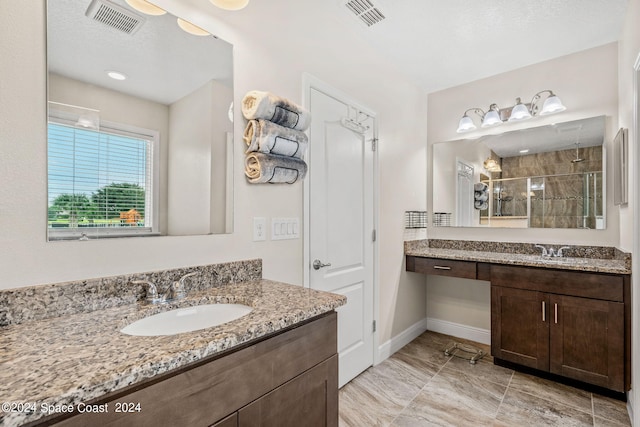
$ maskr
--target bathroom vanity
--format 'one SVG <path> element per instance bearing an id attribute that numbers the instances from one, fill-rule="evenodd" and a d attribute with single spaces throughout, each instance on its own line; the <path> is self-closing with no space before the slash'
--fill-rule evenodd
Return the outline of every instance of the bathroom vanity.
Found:
<path id="1" fill-rule="evenodd" d="M 467 248 L 450 249 L 429 247 L 427 242 L 417 246 L 409 246 L 406 252 L 406 270 L 420 273 L 489 281 L 491 285 L 491 352 L 496 364 L 522 366 L 623 393 L 630 388 L 630 259 L 624 254 L 612 250 L 607 258 L 572 257 L 560 258 L 545 258 L 534 254 L 528 245 L 523 252 L 493 252 Z M 573 255 L 584 255 L 577 246 Z"/>
<path id="2" fill-rule="evenodd" d="M 225 426 L 338 426 L 337 316 L 335 310 L 347 300 L 342 296 L 262 279 L 260 259 L 223 264 L 7 290 L 0 293 L 0 303 L 9 309 L 0 313 L 0 395 L 2 402 L 11 403 L 0 411 L 0 425 L 121 426 Z M 122 328 L 140 319 L 178 308 L 225 303 L 249 305 L 253 310 L 243 317 L 214 327 L 171 335 L 151 336 L 132 336 L 121 332 Z M 183 300 L 158 306 L 144 303 L 144 289 L 131 283 L 142 278 L 165 284 L 192 271 L 198 271 Z"/>
<path id="3" fill-rule="evenodd" d="M 333 312 L 239 349 L 203 360 L 173 372 L 137 384 L 85 404 L 99 409 L 106 408 L 109 412 L 79 414 L 59 422 L 55 419 L 39 425 L 78 426 L 98 425 L 103 426 L 214 426 L 219 427 L 242 426 L 294 426 L 298 425 L 319 426 L 337 426 L 338 415 L 337 338 L 337 314 Z"/>

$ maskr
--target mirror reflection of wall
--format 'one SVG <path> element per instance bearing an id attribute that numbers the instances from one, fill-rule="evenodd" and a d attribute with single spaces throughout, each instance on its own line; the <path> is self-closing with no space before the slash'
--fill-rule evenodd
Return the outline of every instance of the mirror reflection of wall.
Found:
<path id="1" fill-rule="evenodd" d="M 47 0 L 47 38 L 49 125 L 49 169 L 48 232 L 49 240 L 107 237 L 126 235 L 183 235 L 229 233 L 233 228 L 232 123 L 228 113 L 233 97 L 232 45 L 211 36 L 195 36 L 180 29 L 173 15 L 150 16 L 131 9 L 124 0 Z M 106 24 L 95 11 L 103 7 L 137 21 L 133 31 Z M 98 118 L 94 126 L 84 119 L 83 111 L 96 111 Z M 137 140 L 143 141 L 132 156 L 131 144 Z M 63 139 L 54 144 L 52 135 L 65 135 Z M 65 132 L 51 132 L 54 125 Z M 118 71 L 113 79 L 107 72 Z"/>
<path id="2" fill-rule="evenodd" d="M 605 123 L 604 116 L 487 136 L 473 140 L 460 140 L 433 144 L 433 166 L 434 170 L 433 211 L 453 213 L 453 218 L 461 218 L 457 210 L 462 203 L 459 199 L 456 205 L 448 201 L 449 195 L 444 189 L 459 185 L 459 177 L 451 172 L 462 160 L 477 171 L 474 181 L 488 184 L 490 194 L 488 206 L 476 204 L 472 224 L 456 221 L 453 226 L 561 228 L 605 229 L 604 159 L 605 155 L 603 147 Z M 473 204 L 475 200 L 469 199 L 468 206 Z"/>

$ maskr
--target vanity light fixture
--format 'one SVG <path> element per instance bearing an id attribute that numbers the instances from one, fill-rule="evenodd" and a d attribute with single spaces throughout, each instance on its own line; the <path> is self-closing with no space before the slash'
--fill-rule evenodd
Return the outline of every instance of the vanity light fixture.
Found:
<path id="1" fill-rule="evenodd" d="M 477 129 L 477 127 L 471 118 L 467 113 L 471 112 L 479 116 L 481 120 L 481 127 L 485 128 L 501 124 L 506 121 L 513 122 L 526 120 L 538 115 L 542 116 L 552 114 L 566 110 L 560 99 L 550 90 L 544 90 L 535 94 L 530 103 L 523 103 L 520 97 L 516 98 L 516 103 L 513 107 L 501 109 L 495 103 L 490 105 L 489 109 L 486 113 L 480 108 L 467 109 L 460 120 L 457 132 L 462 133 Z M 541 109 L 539 104 L 545 94 L 547 95 L 543 103 Z"/>
<path id="2" fill-rule="evenodd" d="M 210 35 L 210 33 L 203 29 L 187 21 L 180 18 L 177 18 L 177 22 L 179 27 L 186 32 L 197 36 L 205 36 Z"/>
<path id="3" fill-rule="evenodd" d="M 210 0 L 211 3 L 217 7 L 226 10 L 230 10 L 234 11 L 242 9 L 248 5 L 249 0 Z"/>
<path id="4" fill-rule="evenodd" d="M 494 159 L 490 158 L 488 158 L 483 162 L 483 167 L 489 172 L 502 172 L 501 167 L 499 163 Z"/>
<path id="5" fill-rule="evenodd" d="M 532 117 L 532 115 L 527 106 L 521 102 L 521 98 L 517 97 L 516 100 L 516 104 L 513 108 L 511 112 L 510 116 L 508 120 L 509 122 L 524 120 L 528 119 Z"/>
<path id="6" fill-rule="evenodd" d="M 461 133 L 477 129 L 473 121 L 468 115 L 469 112 L 473 113 L 477 115 L 483 119 L 485 115 L 484 111 L 478 108 L 472 108 L 467 110 L 466 110 L 462 118 L 460 119 L 459 126 L 457 130 L 458 133 Z"/>
<path id="7" fill-rule="evenodd" d="M 489 108 L 482 121 L 481 127 L 485 128 L 492 126 L 503 123 L 500 117 L 499 110 L 497 104 L 491 104 Z"/>
<path id="8" fill-rule="evenodd" d="M 168 13 L 163 9 L 145 0 L 125 0 L 128 5 L 134 9 L 145 14 L 149 15 L 158 16 Z"/>

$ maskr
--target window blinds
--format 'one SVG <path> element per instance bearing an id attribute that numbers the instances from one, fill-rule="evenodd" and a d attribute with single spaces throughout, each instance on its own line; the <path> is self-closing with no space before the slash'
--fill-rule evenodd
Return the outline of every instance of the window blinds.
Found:
<path id="1" fill-rule="evenodd" d="M 152 141 L 142 136 L 119 131 L 109 132 L 75 127 L 62 123 L 50 122 L 48 126 L 48 182 L 49 228 L 66 229 L 77 233 L 79 229 L 92 230 L 92 234 L 109 234 L 113 232 L 144 228 L 151 229 L 152 209 L 151 196 L 152 192 L 151 161 Z"/>

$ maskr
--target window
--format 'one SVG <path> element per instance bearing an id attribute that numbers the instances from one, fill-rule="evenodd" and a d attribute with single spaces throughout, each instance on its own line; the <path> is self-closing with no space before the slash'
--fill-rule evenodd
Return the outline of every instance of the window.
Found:
<path id="1" fill-rule="evenodd" d="M 154 165 L 154 155 L 157 138 L 153 132 L 140 132 L 116 125 L 102 126 L 100 130 L 82 127 L 82 122 L 72 123 L 50 117 L 48 125 L 48 232 L 50 240 L 109 237 L 155 233 L 156 227 L 157 210 L 153 193 Z"/>

